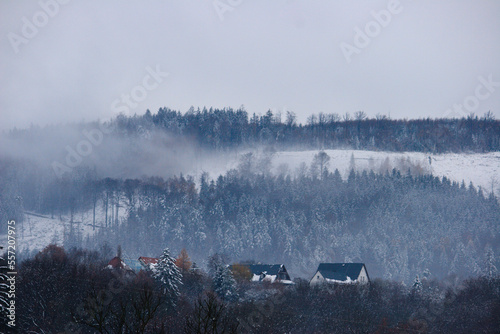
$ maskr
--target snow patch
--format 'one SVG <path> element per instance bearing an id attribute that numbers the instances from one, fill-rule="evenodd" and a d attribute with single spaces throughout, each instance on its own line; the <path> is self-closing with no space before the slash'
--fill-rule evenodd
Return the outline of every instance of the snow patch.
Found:
<path id="1" fill-rule="evenodd" d="M 372 169 L 376 172 L 380 172 L 383 168 L 385 163 L 388 162 L 388 167 L 397 169 L 401 163 L 409 160 L 412 164 L 420 166 L 425 173 L 431 173 L 435 176 L 442 177 L 444 176 L 453 181 L 460 182 L 464 181 L 468 187 L 471 181 L 476 187 L 480 187 L 487 193 L 491 192 L 493 182 L 493 191 L 500 196 L 500 152 L 480 153 L 458 153 L 432 154 L 420 152 L 397 152 L 354 150 L 324 150 L 330 157 L 328 169 L 333 172 L 336 168 L 346 180 L 351 166 L 351 156 L 353 156 L 355 168 L 359 171 Z M 235 154 L 226 154 L 208 164 L 195 165 L 187 174 L 194 177 L 195 182 L 199 182 L 202 172 L 208 172 L 211 178 L 216 178 L 219 174 L 224 174 L 229 170 L 237 167 L 242 156 L 247 153 L 252 152 L 256 161 L 264 155 L 258 151 L 246 151 Z M 314 157 L 320 150 L 309 150 L 307 151 L 282 151 L 276 152 L 271 156 L 272 172 L 277 174 L 286 166 L 292 175 L 304 162 L 308 169 Z M 402 173 L 407 172 L 402 169 Z"/>
<path id="2" fill-rule="evenodd" d="M 357 283 L 357 280 L 351 280 L 351 279 L 348 275 L 347 278 L 345 281 L 332 279 L 326 278 L 325 277 L 325 281 L 329 283 L 344 284 L 352 284 Z"/>

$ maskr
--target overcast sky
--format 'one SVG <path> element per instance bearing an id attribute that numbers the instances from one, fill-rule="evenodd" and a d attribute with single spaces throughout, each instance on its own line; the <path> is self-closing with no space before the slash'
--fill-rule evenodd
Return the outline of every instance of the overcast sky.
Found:
<path id="1" fill-rule="evenodd" d="M 109 119 L 121 111 L 129 115 L 142 114 L 148 107 L 153 113 L 163 106 L 186 112 L 190 106 L 239 107 L 243 104 L 249 113 L 261 114 L 267 111 L 294 111 L 303 123 L 311 112 L 342 113 L 363 110 L 370 116 L 389 113 L 392 118 L 444 117 L 455 104 L 465 104 L 464 113 L 471 111 L 481 115 L 490 110 L 500 119 L 500 0 L 469 1 L 401 0 L 398 6 L 391 1 L 233 0 L 121 1 L 72 0 L 55 8 L 52 0 L 36 1 L 0 1 L 0 129 L 99 119 Z M 157 68 L 169 76 L 146 77 Z M 122 94 L 135 95 L 127 106 Z M 378 13 L 382 24 L 376 22 L 374 13 Z M 360 36 L 359 31 L 368 32 L 368 36 Z"/>

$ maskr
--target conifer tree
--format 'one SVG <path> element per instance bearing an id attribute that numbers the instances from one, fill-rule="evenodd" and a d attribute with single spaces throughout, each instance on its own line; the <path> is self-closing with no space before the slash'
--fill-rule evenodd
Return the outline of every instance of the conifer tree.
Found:
<path id="1" fill-rule="evenodd" d="M 213 279 L 213 289 L 216 294 L 223 300 L 228 301 L 233 301 L 237 298 L 236 287 L 236 283 L 234 278 L 229 268 L 225 265 L 222 265 L 217 268 L 217 270 Z"/>
<path id="2" fill-rule="evenodd" d="M 422 292 L 423 288 L 422 283 L 420 280 L 418 275 L 416 275 L 414 282 L 412 286 L 412 293 L 418 295 L 420 295 Z"/>
<path id="3" fill-rule="evenodd" d="M 486 277 L 490 279 L 494 277 L 497 273 L 497 269 L 495 265 L 495 259 L 493 249 L 489 246 L 486 252 L 485 261 L 484 273 Z"/>
<path id="4" fill-rule="evenodd" d="M 175 259 L 170 256 L 169 248 L 165 248 L 155 267 L 153 271 L 153 276 L 160 284 L 163 294 L 168 297 L 172 305 L 175 305 L 176 300 L 180 294 L 179 289 L 179 285 L 182 284 L 181 280 L 182 276 L 178 268 L 175 263 Z"/>

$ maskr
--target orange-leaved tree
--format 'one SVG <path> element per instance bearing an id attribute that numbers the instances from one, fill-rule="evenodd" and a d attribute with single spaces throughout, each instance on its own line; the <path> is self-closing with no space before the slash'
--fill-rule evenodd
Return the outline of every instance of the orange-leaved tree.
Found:
<path id="1" fill-rule="evenodd" d="M 239 281 L 248 281 L 252 278 L 252 274 L 248 265 L 242 264 L 233 264 L 231 270 L 235 279 Z"/>
<path id="2" fill-rule="evenodd" d="M 185 248 L 183 248 L 180 253 L 175 262 L 175 263 L 180 269 L 181 273 L 184 273 L 188 271 L 191 267 L 192 263 L 187 252 Z"/>

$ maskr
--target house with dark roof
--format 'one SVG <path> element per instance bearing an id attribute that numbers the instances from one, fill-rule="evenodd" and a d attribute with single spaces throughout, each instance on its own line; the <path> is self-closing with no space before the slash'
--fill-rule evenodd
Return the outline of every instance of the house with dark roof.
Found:
<path id="1" fill-rule="evenodd" d="M 366 284 L 370 282 L 369 276 L 364 263 L 320 263 L 316 272 L 310 281 L 310 285 L 314 285 L 322 283 L 354 284 L 355 283 Z"/>
<path id="2" fill-rule="evenodd" d="M 255 282 L 268 282 L 273 283 L 277 282 L 285 284 L 293 284 L 284 264 L 272 264 L 274 265 L 266 264 L 241 264 L 237 266 L 243 266 L 248 267 L 251 275 L 250 277 L 250 281 Z M 230 270 L 231 270 L 233 266 L 229 266 Z"/>

